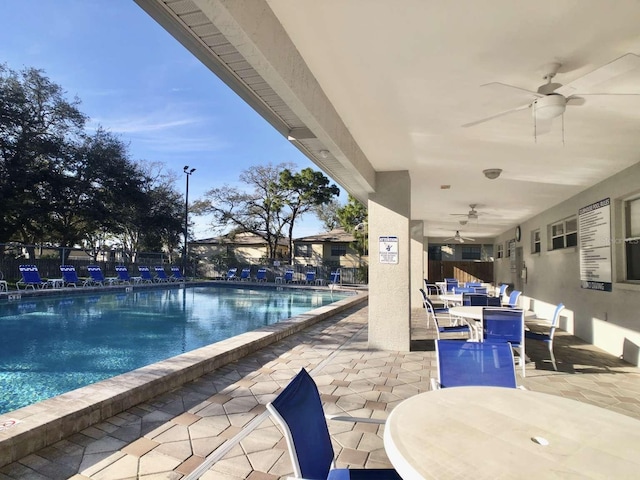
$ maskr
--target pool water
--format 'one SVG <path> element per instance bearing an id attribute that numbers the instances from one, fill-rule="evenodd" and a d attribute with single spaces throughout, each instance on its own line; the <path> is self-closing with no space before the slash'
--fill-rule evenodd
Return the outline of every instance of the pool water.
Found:
<path id="1" fill-rule="evenodd" d="M 283 320 L 344 298 L 345 294 L 309 290 L 215 287 L 206 287 L 136 290 L 131 292 L 72 295 L 67 297 L 42 297 L 0 304 L 0 413 L 5 413 L 50 397 L 163 360 L 212 343 Z"/>

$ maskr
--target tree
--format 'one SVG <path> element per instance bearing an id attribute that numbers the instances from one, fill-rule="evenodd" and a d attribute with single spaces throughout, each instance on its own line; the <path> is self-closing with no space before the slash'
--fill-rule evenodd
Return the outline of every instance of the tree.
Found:
<path id="1" fill-rule="evenodd" d="M 288 233 L 289 243 L 289 262 L 291 265 L 294 254 L 293 247 L 293 233 L 295 222 L 304 214 L 314 209 L 315 207 L 329 203 L 333 198 L 338 196 L 340 192 L 339 188 L 334 184 L 329 185 L 329 180 L 320 172 L 310 168 L 306 168 L 297 173 L 293 173 L 288 169 L 283 170 L 280 174 L 279 181 L 280 194 L 282 197 L 284 205 L 288 208 L 288 214 L 286 220 L 289 229 Z"/>
<path id="2" fill-rule="evenodd" d="M 296 221 L 315 206 L 326 202 L 339 193 L 338 187 L 329 184 L 329 180 L 321 173 L 308 168 L 293 174 L 294 165 L 286 163 L 276 165 L 256 166 L 242 172 L 240 180 L 249 186 L 250 192 L 227 186 L 209 190 L 203 199 L 195 202 L 191 209 L 194 213 L 201 214 L 212 213 L 218 229 L 252 233 L 264 239 L 268 246 L 268 256 L 275 259 L 278 243 L 284 237 L 283 233 L 286 228 L 291 239 Z"/>
<path id="3" fill-rule="evenodd" d="M 212 214 L 214 218 L 212 226 L 214 230 L 221 231 L 230 230 L 238 232 L 246 232 L 253 233 L 266 241 L 268 248 L 268 254 L 269 258 L 275 258 L 279 241 L 283 237 L 282 233 L 287 221 L 282 218 L 283 200 L 278 189 L 279 173 L 292 165 L 283 163 L 275 166 L 271 164 L 249 168 L 241 173 L 240 180 L 248 186 L 251 191 L 243 191 L 235 187 L 225 186 L 218 188 L 214 188 L 206 192 L 204 198 L 194 202 L 190 209 L 195 215 Z"/>
<path id="4" fill-rule="evenodd" d="M 368 255 L 368 236 L 367 219 L 368 217 L 367 208 L 354 197 L 349 195 L 347 204 L 338 210 L 338 216 L 341 226 L 348 232 L 352 233 L 356 239 L 350 246 L 357 252 L 360 262 L 363 255 Z"/>
<path id="5" fill-rule="evenodd" d="M 30 68 L 18 73 L 0 64 L 0 196 L 3 206 L 0 218 L 0 243 L 14 240 L 30 243 L 44 239 L 51 213 L 51 196 L 64 179 L 59 176 L 64 173 L 70 145 L 82 132 L 86 118 L 79 110 L 79 99 L 71 101 L 64 98 L 62 88 L 45 77 L 42 71 Z"/>
<path id="6" fill-rule="evenodd" d="M 325 231 L 330 231 L 338 227 L 340 224 L 338 216 L 338 211 L 341 207 L 339 200 L 333 198 L 330 202 L 316 206 L 314 209 L 315 214 L 322 223 Z"/>

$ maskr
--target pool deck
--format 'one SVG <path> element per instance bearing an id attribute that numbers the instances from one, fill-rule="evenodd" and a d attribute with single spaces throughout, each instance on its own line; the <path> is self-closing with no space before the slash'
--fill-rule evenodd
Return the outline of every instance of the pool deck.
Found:
<path id="1" fill-rule="evenodd" d="M 279 431 L 265 413 L 265 405 L 303 366 L 311 372 L 319 387 L 327 412 L 384 418 L 401 400 L 429 389 L 429 379 L 435 375 L 434 330 L 427 328 L 422 310 L 413 311 L 412 352 L 374 351 L 367 348 L 367 305 L 360 303 L 261 349 L 253 349 L 245 356 L 202 376 L 191 382 L 141 403 L 1 468 L 0 479 L 133 479 L 278 480 L 292 473 L 286 446 Z M 517 379 L 525 388 L 593 404 L 640 419 L 640 370 L 560 330 L 554 343 L 559 372 L 552 371 L 546 347 L 535 342 L 527 343 L 526 377 Z M 339 466 L 364 467 L 389 467 L 382 443 L 383 426 L 331 422 L 330 427 Z"/>

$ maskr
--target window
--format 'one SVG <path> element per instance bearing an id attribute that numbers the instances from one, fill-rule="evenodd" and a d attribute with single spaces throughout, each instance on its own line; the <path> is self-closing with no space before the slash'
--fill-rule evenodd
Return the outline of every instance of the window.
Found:
<path id="1" fill-rule="evenodd" d="M 462 247 L 462 260 L 481 260 L 481 246 L 477 245 L 466 245 Z"/>
<path id="2" fill-rule="evenodd" d="M 640 280 L 640 197 L 632 200 L 625 202 L 625 246 L 627 275 L 627 280 Z"/>
<path id="3" fill-rule="evenodd" d="M 513 252 L 512 251 L 515 247 L 515 240 L 510 240 L 506 242 L 506 258 L 510 258 Z"/>
<path id="4" fill-rule="evenodd" d="M 503 258 L 504 256 L 504 248 L 503 244 L 497 244 L 496 247 L 496 258 Z"/>
<path id="5" fill-rule="evenodd" d="M 442 260 L 442 249 L 440 245 L 429 245 L 428 248 L 428 256 L 429 260 L 440 261 Z"/>
<path id="6" fill-rule="evenodd" d="M 550 225 L 551 250 L 561 249 L 578 245 L 577 244 L 577 219 L 573 216 L 572 218 Z"/>
<path id="7" fill-rule="evenodd" d="M 541 243 L 540 230 L 538 229 L 533 231 L 532 230 L 531 239 L 532 245 L 531 252 L 534 253 L 540 253 L 541 251 Z"/>
<path id="8" fill-rule="evenodd" d="M 331 248 L 331 256 L 346 256 L 347 250 L 347 249 L 346 245 L 332 245 Z"/>
<path id="9" fill-rule="evenodd" d="M 295 245 L 295 256 L 298 257 L 303 257 L 308 258 L 312 256 L 312 250 L 311 245 L 307 244 L 305 244 L 297 245 L 299 244 Z"/>

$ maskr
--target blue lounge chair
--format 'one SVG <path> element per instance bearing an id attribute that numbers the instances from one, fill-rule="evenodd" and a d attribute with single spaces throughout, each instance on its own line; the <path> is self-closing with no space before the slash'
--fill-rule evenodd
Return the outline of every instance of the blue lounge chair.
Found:
<path id="1" fill-rule="evenodd" d="M 227 273 L 226 280 L 228 281 L 232 280 L 236 280 L 238 279 L 237 274 L 237 268 L 230 268 Z"/>
<path id="2" fill-rule="evenodd" d="M 262 282 L 262 281 L 266 282 L 267 281 L 266 276 L 267 271 L 266 268 L 261 268 L 257 270 L 256 277 L 256 281 L 258 282 Z"/>
<path id="3" fill-rule="evenodd" d="M 148 266 L 138 266 L 138 270 L 140 275 L 140 281 L 137 283 L 153 283 L 154 279 Z"/>
<path id="4" fill-rule="evenodd" d="M 141 277 L 131 277 L 126 266 L 121 265 L 115 267 L 116 272 L 118 276 L 118 283 L 130 284 L 132 283 L 138 283 L 142 280 Z"/>
<path id="5" fill-rule="evenodd" d="M 560 314 L 565 307 L 563 303 L 559 303 L 554 312 L 549 329 L 548 333 L 536 332 L 529 330 L 525 331 L 525 338 L 528 340 L 533 340 L 540 341 L 546 344 L 549 350 L 549 351 L 553 367 L 557 372 L 557 367 L 555 357 L 553 351 L 553 340 L 555 331 L 558 326 Z"/>
<path id="6" fill-rule="evenodd" d="M 306 274 L 306 283 L 309 284 L 314 284 L 316 280 L 316 272 L 314 271 L 308 271 Z"/>
<path id="7" fill-rule="evenodd" d="M 163 266 L 159 265 L 158 265 L 154 267 L 154 268 L 156 275 L 155 281 L 159 282 L 169 282 L 171 279 L 167 276 Z"/>
<path id="8" fill-rule="evenodd" d="M 251 269 L 249 268 L 243 268 L 241 272 L 240 279 L 242 281 L 249 281 L 250 279 L 251 273 Z"/>
<path id="9" fill-rule="evenodd" d="M 61 265 L 60 270 L 63 276 L 63 285 L 67 287 L 71 286 L 76 287 L 80 283 L 83 287 L 87 285 L 87 281 L 81 280 L 78 276 L 74 266 L 72 265 Z"/>
<path id="10" fill-rule="evenodd" d="M 435 389 L 465 386 L 491 386 L 513 388 L 517 388 L 513 352 L 508 343 L 467 342 L 456 340 L 436 340 L 436 353 L 438 372 L 438 379 L 431 379 L 431 388 Z"/>
<path id="11" fill-rule="evenodd" d="M 285 271 L 284 276 L 284 282 L 287 283 L 293 283 L 294 271 L 290 269 L 289 269 Z"/>
<path id="12" fill-rule="evenodd" d="M 105 278 L 100 267 L 96 265 L 91 265 L 87 267 L 87 269 L 91 277 L 90 282 L 91 284 L 96 285 L 104 286 L 106 284 L 112 285 L 118 281 L 118 277 L 109 277 Z"/>
<path id="13" fill-rule="evenodd" d="M 22 278 L 16 282 L 16 286 L 19 291 L 21 285 L 23 285 L 25 290 L 30 287 L 34 290 L 37 288 L 45 288 L 50 285 L 48 282 L 43 280 L 40 276 L 38 269 L 36 265 L 19 265 L 19 271 L 21 272 Z"/>
<path id="14" fill-rule="evenodd" d="M 283 431 L 287 443 L 295 478 L 331 480 L 365 479 L 376 480 L 402 480 L 394 469 L 366 469 L 362 470 L 332 469 L 334 462 L 334 452 L 317 386 L 306 370 L 302 369 L 297 375 L 273 401 L 267 404 L 267 409 Z M 363 421 L 380 424 L 385 422 L 373 419 L 359 419 L 340 417 L 333 417 L 340 420 Z"/>
<path id="15" fill-rule="evenodd" d="M 173 281 L 186 281 L 187 279 L 183 276 L 181 271 L 179 267 L 175 266 L 170 267 L 172 274 L 170 278 Z"/>

